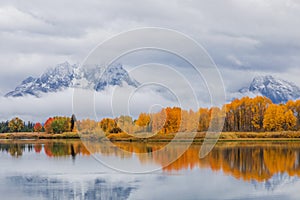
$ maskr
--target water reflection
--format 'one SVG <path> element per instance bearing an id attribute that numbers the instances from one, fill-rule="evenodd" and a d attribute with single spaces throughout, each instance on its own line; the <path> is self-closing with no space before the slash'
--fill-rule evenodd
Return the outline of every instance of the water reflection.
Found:
<path id="1" fill-rule="evenodd" d="M 289 176 L 300 176 L 300 142 L 268 143 L 235 143 L 218 143 L 209 155 L 203 159 L 199 159 L 199 150 L 201 146 L 196 144 L 191 146 L 184 154 L 171 164 L 163 168 L 164 171 L 169 172 L 183 170 L 200 169 L 207 168 L 213 171 L 221 171 L 226 174 L 245 181 L 249 181 L 254 180 L 258 182 L 263 182 L 269 180 L 276 175 L 281 174 L 286 174 Z M 95 153 L 99 153 L 103 156 L 116 156 L 121 158 L 130 159 L 133 154 L 137 157 L 142 164 L 153 163 L 164 166 L 169 157 L 177 154 L 182 144 L 178 143 L 173 145 L 163 154 L 157 154 L 156 151 L 162 148 L 167 144 L 161 143 L 130 143 L 122 142 L 114 143 L 115 147 L 104 142 L 99 143 L 93 142 L 89 143 L 89 151 L 80 140 L 72 141 L 47 141 L 6 141 L 0 143 L 0 151 L 5 152 L 14 157 L 19 157 L 23 155 L 23 152 L 34 152 L 38 154 L 43 152 L 49 157 L 71 157 L 75 160 L 77 155 L 88 156 Z M 118 151 L 122 149 L 125 151 Z"/>
<path id="2" fill-rule="evenodd" d="M 5 179 L 7 179 L 6 184 L 14 186 L 15 187 L 16 185 L 18 189 L 17 193 L 23 194 L 22 199 L 25 197 L 29 197 L 32 199 L 86 199 L 90 200 L 99 199 L 119 199 L 117 200 L 127 199 L 132 191 L 136 189 L 133 183 L 111 182 L 104 178 L 92 178 L 87 181 L 79 181 L 73 182 L 64 177 L 52 177 L 36 175 L 35 176 L 29 175 L 23 175 L 21 176 L 10 176 Z M 12 198 L 16 198 L 16 194 L 10 194 Z"/>
<path id="3" fill-rule="evenodd" d="M 40 140 L 42 141 L 4 141 L 0 142 L 0 151 L 9 153 L 10 155 L 14 157 L 18 157 L 23 155 L 23 152 L 30 152 L 35 151 L 35 153 L 41 153 L 42 151 L 49 157 L 61 157 L 72 156 L 75 160 L 75 158 L 77 154 L 84 155 L 90 155 L 90 153 L 86 148 L 83 143 L 79 140 L 65 141 L 46 141 Z"/>

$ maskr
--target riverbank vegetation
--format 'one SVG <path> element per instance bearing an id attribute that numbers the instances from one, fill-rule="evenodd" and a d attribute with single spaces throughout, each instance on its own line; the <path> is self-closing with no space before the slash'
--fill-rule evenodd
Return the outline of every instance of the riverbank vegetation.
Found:
<path id="1" fill-rule="evenodd" d="M 259 96 L 254 98 L 245 97 L 241 99 L 236 99 L 222 107 L 200 108 L 196 111 L 190 110 L 184 110 L 178 107 L 169 108 L 171 107 L 164 108 L 159 112 L 150 114 L 146 113 L 141 113 L 135 120 L 130 116 L 122 116 L 115 118 L 104 118 L 99 121 L 90 119 L 76 120 L 75 114 L 70 117 L 55 116 L 57 117 L 50 117 L 43 123 L 38 122 L 34 123 L 30 121 L 26 123 L 17 117 L 5 122 L 0 122 L 0 132 L 8 134 L 0 134 L 2 138 L 10 138 L 25 137 L 31 135 L 34 137 L 45 138 L 66 137 L 70 136 L 72 138 L 80 136 L 88 138 L 116 140 L 128 140 L 133 141 L 148 140 L 168 140 L 173 139 L 177 134 L 179 139 L 190 139 L 195 137 L 200 140 L 204 138 L 206 133 L 223 131 L 219 139 L 265 138 L 300 138 L 300 100 L 294 101 L 290 101 L 285 104 L 273 104 L 271 100 L 265 97 Z M 25 132 L 31 132 L 34 134 L 25 134 Z"/>
<path id="2" fill-rule="evenodd" d="M 170 107 L 162 109 L 160 112 L 151 114 L 141 113 L 135 121 L 129 116 L 123 116 L 113 119 L 105 118 L 98 122 L 89 119 L 78 121 L 77 126 L 81 134 L 85 135 L 93 134 L 103 135 L 112 140 L 141 140 L 141 138 L 146 138 L 155 140 L 160 139 L 170 140 L 176 135 L 182 139 L 190 139 L 194 133 L 196 134 L 195 138 L 202 139 L 205 137 L 205 132 L 223 131 L 219 139 L 233 139 L 233 140 L 245 138 L 299 138 L 300 120 L 300 100 L 294 101 L 290 101 L 285 104 L 273 104 L 271 100 L 265 97 L 259 96 L 254 98 L 245 97 L 241 99 L 236 99 L 220 108 L 216 107 L 208 108 L 201 108 L 197 111 L 189 110 L 189 111 L 176 107 L 170 108 Z"/>

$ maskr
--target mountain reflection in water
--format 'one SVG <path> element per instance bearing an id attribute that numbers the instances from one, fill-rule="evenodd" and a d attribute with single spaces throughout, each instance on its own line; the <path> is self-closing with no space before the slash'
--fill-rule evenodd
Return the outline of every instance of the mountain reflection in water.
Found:
<path id="1" fill-rule="evenodd" d="M 86 199 L 90 200 L 99 199 L 116 199 L 120 200 L 129 198 L 130 193 L 136 188 L 129 183 L 115 182 L 113 183 L 101 178 L 92 178 L 88 181 L 75 183 L 66 179 L 60 177 L 56 178 L 49 177 L 36 175 L 35 176 L 29 175 L 24 175 L 22 176 L 12 176 L 7 178 L 7 184 L 17 186 L 21 192 L 25 193 L 29 197 L 38 197 L 38 199 L 46 198 L 47 199 Z"/>

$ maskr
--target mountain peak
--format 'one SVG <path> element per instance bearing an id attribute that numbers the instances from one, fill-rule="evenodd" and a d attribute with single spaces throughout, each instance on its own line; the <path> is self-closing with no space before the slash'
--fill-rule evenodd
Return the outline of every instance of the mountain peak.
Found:
<path id="1" fill-rule="evenodd" d="M 102 68 L 97 67 L 93 69 L 78 68 L 77 65 L 72 65 L 67 62 L 63 63 L 59 64 L 55 67 L 49 69 L 38 78 L 29 77 L 23 80 L 22 83 L 13 90 L 5 95 L 7 97 L 18 97 L 28 95 L 33 95 L 37 97 L 41 96 L 42 93 L 55 92 L 63 90 L 70 87 L 72 88 L 77 87 L 84 87 L 84 85 L 81 85 L 83 79 L 87 89 L 88 88 L 98 91 L 104 90 L 108 85 L 117 86 L 123 86 L 124 82 L 131 86 L 136 87 L 140 84 L 135 80 L 130 77 L 127 71 L 123 68 L 122 64 L 112 65 L 104 71 L 104 73 L 100 76 Z"/>
<path id="2" fill-rule="evenodd" d="M 267 76 L 259 76 L 255 77 L 248 88 L 243 88 L 238 91 L 241 93 L 245 93 L 250 92 L 270 98 L 273 102 L 274 103 L 284 103 L 290 100 L 296 99 L 300 97 L 300 88 L 293 83 L 279 78 L 276 78 L 270 75 L 265 75 Z"/>
<path id="3" fill-rule="evenodd" d="M 127 71 L 123 68 L 122 64 L 115 64 L 106 69 L 102 75 L 100 80 L 99 81 L 95 86 L 95 90 L 98 91 L 103 90 L 107 85 L 111 85 L 113 86 L 117 85 L 119 86 L 123 86 L 123 82 L 125 82 L 129 85 L 135 87 L 136 87 L 140 84 L 135 80 L 130 78 L 130 77 Z"/>

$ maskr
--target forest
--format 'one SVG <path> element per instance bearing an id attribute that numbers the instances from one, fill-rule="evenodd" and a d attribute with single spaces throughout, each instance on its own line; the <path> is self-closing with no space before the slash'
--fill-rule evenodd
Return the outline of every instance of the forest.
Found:
<path id="1" fill-rule="evenodd" d="M 184 110 L 178 107 L 169 108 L 171 107 L 163 108 L 160 112 L 151 114 L 141 113 L 136 120 L 129 116 L 121 116 L 115 119 L 105 118 L 98 122 L 88 119 L 77 122 L 77 126 L 80 131 L 91 132 L 97 130 L 101 130 L 108 134 L 114 134 L 123 132 L 130 133 L 136 133 L 151 132 L 155 134 L 161 134 L 165 135 L 170 133 L 185 132 L 203 132 L 208 131 L 209 127 L 214 125 L 214 123 L 222 123 L 223 129 L 221 126 L 222 131 L 227 132 L 261 132 L 298 131 L 300 127 L 300 100 L 293 101 L 289 101 L 285 104 L 273 104 L 271 100 L 265 97 L 259 96 L 254 98 L 246 97 L 240 99 L 236 99 L 220 108 L 219 107 L 205 108 L 200 108 L 196 111 L 190 110 Z"/>
<path id="2" fill-rule="evenodd" d="M 63 116 L 50 117 L 43 123 L 37 122 L 35 123 L 30 121 L 26 123 L 21 119 L 17 117 L 7 121 L 0 122 L 0 133 L 19 132 L 45 132 L 51 134 L 55 134 L 67 132 L 75 132 L 88 133 L 98 131 L 104 132 L 106 134 L 133 133 L 148 133 L 161 134 L 165 135 L 170 133 L 185 132 L 204 132 L 216 123 L 221 123 L 223 127 L 221 131 L 228 132 L 259 132 L 298 131 L 300 128 L 300 100 L 293 101 L 291 100 L 284 104 L 274 104 L 269 98 L 258 96 L 254 98 L 246 97 L 240 99 L 236 99 L 220 108 L 219 107 L 205 108 L 200 108 L 196 111 L 190 110 L 184 110 L 178 107 L 172 107 L 163 108 L 160 112 L 148 114 L 149 113 L 141 113 L 135 120 L 130 116 L 122 116 L 115 118 L 104 118 L 99 121 L 89 119 L 77 120 L 74 114 L 70 117 L 61 117 Z"/>

